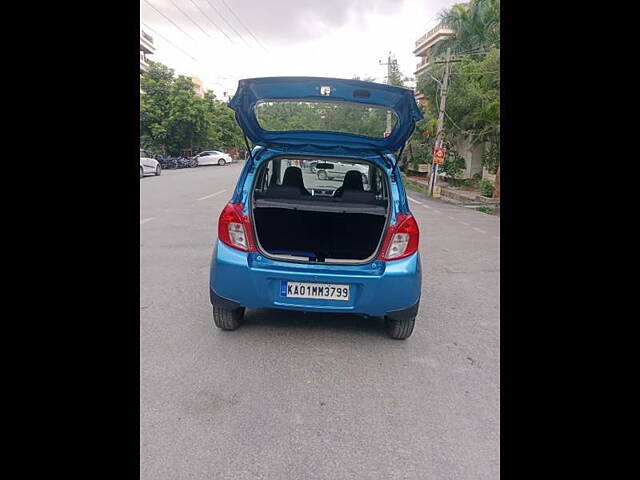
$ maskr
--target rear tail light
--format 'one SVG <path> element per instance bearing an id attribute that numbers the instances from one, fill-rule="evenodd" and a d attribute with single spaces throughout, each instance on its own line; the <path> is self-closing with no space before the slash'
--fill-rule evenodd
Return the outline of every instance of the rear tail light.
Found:
<path id="1" fill-rule="evenodd" d="M 242 214 L 243 207 L 243 203 L 229 203 L 224 208 L 219 218 L 218 227 L 218 238 L 225 244 L 236 249 L 249 252 L 256 251 L 255 244 L 253 240 L 251 225 L 249 217 Z"/>
<path id="2" fill-rule="evenodd" d="M 419 238 L 419 228 L 415 219 L 411 214 L 398 214 L 396 217 L 396 224 L 388 227 L 378 259 L 383 260 L 394 260 L 404 258 L 413 254 L 418 250 Z"/>

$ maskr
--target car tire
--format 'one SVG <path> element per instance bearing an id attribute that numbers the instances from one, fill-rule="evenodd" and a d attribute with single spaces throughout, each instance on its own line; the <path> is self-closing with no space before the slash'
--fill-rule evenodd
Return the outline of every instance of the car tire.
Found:
<path id="1" fill-rule="evenodd" d="M 243 306 L 235 309 L 227 309 L 213 305 L 213 318 L 215 326 L 223 330 L 231 331 L 237 329 L 240 325 L 242 321 L 245 309 Z"/>
<path id="2" fill-rule="evenodd" d="M 156 176 L 160 176 L 161 174 L 161 170 L 162 172 L 161 166 L 158 164 L 156 167 L 155 174 Z"/>
<path id="3" fill-rule="evenodd" d="M 221 157 L 218 161 L 218 165 L 220 166 L 224 166 L 226 163 L 226 161 L 222 158 Z"/>
<path id="4" fill-rule="evenodd" d="M 318 178 L 318 179 L 322 180 L 326 180 L 328 176 L 325 170 L 319 170 L 317 174 Z"/>
<path id="5" fill-rule="evenodd" d="M 415 322 L 415 317 L 407 319 L 401 320 L 395 320 L 385 316 L 385 325 L 387 333 L 391 338 L 396 339 L 406 339 L 411 336 L 414 328 Z"/>
<path id="6" fill-rule="evenodd" d="M 143 167 L 140 167 L 140 178 L 143 178 L 144 176 L 144 172 Z"/>

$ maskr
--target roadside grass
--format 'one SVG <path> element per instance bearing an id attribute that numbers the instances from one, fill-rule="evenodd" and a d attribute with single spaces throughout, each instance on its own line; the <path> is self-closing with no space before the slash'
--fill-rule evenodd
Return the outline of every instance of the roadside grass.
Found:
<path id="1" fill-rule="evenodd" d="M 403 182 L 407 189 L 408 189 L 427 195 L 429 190 L 425 188 L 415 184 L 408 181 L 406 176 L 403 172 L 402 174 Z"/>
<path id="2" fill-rule="evenodd" d="M 477 211 L 488 214 L 492 214 L 494 210 L 492 207 L 484 206 L 479 206 L 474 209 Z"/>

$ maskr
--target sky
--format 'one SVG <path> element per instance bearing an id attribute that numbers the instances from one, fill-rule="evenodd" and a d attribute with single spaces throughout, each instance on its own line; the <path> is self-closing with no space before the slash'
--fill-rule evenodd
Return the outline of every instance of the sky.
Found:
<path id="1" fill-rule="evenodd" d="M 394 55 L 403 74 L 411 78 L 419 59 L 412 54 L 416 40 L 436 24 L 439 12 L 460 1 L 444 0 L 140 0 L 141 28 L 155 39 L 156 52 L 149 59 L 161 62 L 175 70 L 176 74 L 200 77 L 206 88 L 214 91 L 220 99 L 225 92 L 232 95 L 239 79 L 266 76 L 321 76 L 343 78 L 372 77 L 379 82 L 385 82 L 387 67 L 378 63 L 385 62 L 390 51 Z"/>

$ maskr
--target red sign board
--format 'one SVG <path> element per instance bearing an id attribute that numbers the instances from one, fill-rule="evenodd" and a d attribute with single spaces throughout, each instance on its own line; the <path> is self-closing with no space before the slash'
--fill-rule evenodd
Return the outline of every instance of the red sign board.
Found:
<path id="1" fill-rule="evenodd" d="M 440 164 L 444 163 L 445 157 L 445 149 L 441 147 L 439 147 L 434 150 L 433 159 L 433 163 L 436 164 Z"/>

